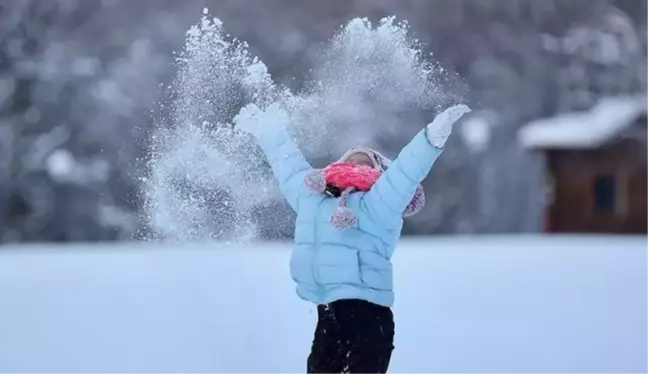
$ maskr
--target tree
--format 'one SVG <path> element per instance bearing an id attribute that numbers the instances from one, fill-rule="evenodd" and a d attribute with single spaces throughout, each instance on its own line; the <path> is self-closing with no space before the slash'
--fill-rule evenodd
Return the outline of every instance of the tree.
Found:
<path id="1" fill-rule="evenodd" d="M 5 93 L 0 99 L 1 150 L 4 156 L 0 164 L 2 206 L 11 207 L 1 211 L 1 240 L 97 240 L 127 237 L 134 228 L 133 201 L 137 193 L 137 158 L 141 150 L 137 140 L 143 137 L 142 126 L 146 122 L 145 110 L 154 104 L 165 60 L 146 38 L 126 39 L 114 29 L 126 30 L 142 24 L 124 18 L 121 9 L 100 2 L 38 1 L 16 1 L 3 1 L 0 11 L 0 81 Z"/>

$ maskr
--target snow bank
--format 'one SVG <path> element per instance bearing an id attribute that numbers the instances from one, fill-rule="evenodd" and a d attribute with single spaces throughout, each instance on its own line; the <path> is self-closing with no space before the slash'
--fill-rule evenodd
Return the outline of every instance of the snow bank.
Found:
<path id="1" fill-rule="evenodd" d="M 217 245 L 145 246 L 131 245 L 72 247 L 38 246 L 0 249 L 0 372 L 304 372 L 315 319 L 314 307 L 297 299 L 288 272 L 289 245 L 260 244 L 246 248 L 225 248 Z M 390 372 L 646 372 L 647 332 L 646 238 L 642 237 L 497 237 L 489 238 L 455 238 L 405 241 L 396 253 L 396 347 Z"/>

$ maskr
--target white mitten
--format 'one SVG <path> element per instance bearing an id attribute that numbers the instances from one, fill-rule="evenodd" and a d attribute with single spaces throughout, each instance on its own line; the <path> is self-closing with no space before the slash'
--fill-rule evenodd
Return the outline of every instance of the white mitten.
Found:
<path id="1" fill-rule="evenodd" d="M 254 135 L 257 133 L 260 126 L 259 123 L 259 114 L 263 111 L 255 104 L 252 103 L 247 105 L 240 109 L 239 113 L 233 118 L 234 128 L 237 130 L 246 132 L 250 133 Z"/>
<path id="2" fill-rule="evenodd" d="M 435 117 L 433 121 L 427 125 L 426 130 L 427 138 L 431 145 L 437 148 L 443 148 L 452 131 L 453 126 L 463 115 L 468 113 L 471 111 L 469 107 L 463 104 L 458 105 L 446 109 Z"/>
<path id="3" fill-rule="evenodd" d="M 274 131 L 285 128 L 289 119 L 288 113 L 278 103 L 274 103 L 270 105 L 264 110 L 252 103 L 245 106 L 239 112 L 233 119 L 235 129 L 247 132 L 257 137 L 262 135 L 267 132 Z"/>

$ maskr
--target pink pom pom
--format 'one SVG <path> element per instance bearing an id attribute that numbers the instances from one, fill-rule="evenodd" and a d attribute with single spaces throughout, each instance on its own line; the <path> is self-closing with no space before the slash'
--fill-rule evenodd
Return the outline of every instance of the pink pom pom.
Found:
<path id="1" fill-rule="evenodd" d="M 331 218 L 331 222 L 333 226 L 337 229 L 341 230 L 345 230 L 350 228 L 356 225 L 357 219 L 356 214 L 351 210 L 345 207 L 339 207 L 333 214 Z"/>
<path id="2" fill-rule="evenodd" d="M 306 188 L 315 193 L 324 193 L 326 190 L 326 181 L 324 173 L 322 170 L 313 170 L 306 174 L 304 183 L 305 183 Z"/>
<path id="3" fill-rule="evenodd" d="M 425 204 L 425 194 L 423 189 L 420 185 L 416 190 L 414 196 L 404 211 L 403 216 L 406 217 L 416 214 L 422 210 Z"/>

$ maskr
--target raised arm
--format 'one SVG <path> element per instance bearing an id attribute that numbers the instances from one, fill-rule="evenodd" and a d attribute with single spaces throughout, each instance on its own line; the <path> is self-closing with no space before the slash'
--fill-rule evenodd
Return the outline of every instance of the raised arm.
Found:
<path id="1" fill-rule="evenodd" d="M 397 158 L 378 180 L 374 186 L 364 195 L 361 204 L 372 216 L 378 219 L 390 221 L 401 218 L 404 211 L 412 199 L 418 186 L 427 175 L 444 149 L 446 141 L 451 132 L 452 127 L 462 116 L 471 110 L 465 105 L 458 105 L 447 109 L 441 113 L 423 130 L 416 135 L 401 151 Z"/>
<path id="2" fill-rule="evenodd" d="M 249 105 L 242 109 L 238 116 L 234 120 L 236 128 L 250 133 L 256 138 L 264 153 L 279 184 L 282 193 L 294 211 L 298 211 L 300 202 L 311 195 L 304 185 L 304 177 L 312 168 L 290 136 L 287 129 L 289 117 L 285 111 L 277 104 L 272 104 L 266 110 L 262 110 L 255 105 Z"/>

